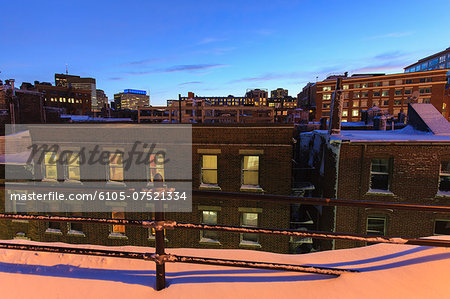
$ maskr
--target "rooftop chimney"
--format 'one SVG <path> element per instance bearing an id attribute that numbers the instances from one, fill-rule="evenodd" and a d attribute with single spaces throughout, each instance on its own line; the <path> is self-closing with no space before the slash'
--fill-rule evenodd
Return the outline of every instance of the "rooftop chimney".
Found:
<path id="1" fill-rule="evenodd" d="M 337 78 L 335 91 L 334 91 L 332 96 L 331 111 L 330 118 L 329 127 L 328 131 L 329 135 L 338 135 L 340 134 L 341 126 L 341 121 L 343 106 L 343 101 L 342 82 L 342 78 Z"/>

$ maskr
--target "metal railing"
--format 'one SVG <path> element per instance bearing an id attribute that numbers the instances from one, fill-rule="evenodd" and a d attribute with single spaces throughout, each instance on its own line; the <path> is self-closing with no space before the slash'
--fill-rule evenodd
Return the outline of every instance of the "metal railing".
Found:
<path id="1" fill-rule="evenodd" d="M 145 253 L 121 251 L 90 249 L 22 244 L 7 242 L 0 242 L 0 248 L 9 249 L 39 251 L 113 257 L 149 260 L 156 263 L 156 289 L 161 290 L 165 288 L 165 263 L 172 262 L 227 266 L 313 273 L 338 276 L 343 273 L 352 272 L 358 272 L 357 270 L 299 265 L 223 259 L 186 256 L 167 254 L 165 250 L 164 229 L 171 229 L 209 230 L 236 233 L 250 233 L 300 237 L 305 238 L 361 241 L 365 242 L 399 244 L 444 247 L 450 247 L 450 241 L 446 240 L 407 238 L 348 233 L 316 231 L 300 231 L 292 229 L 262 228 L 257 228 L 223 225 L 195 224 L 165 220 L 163 212 L 155 212 L 155 221 L 149 220 L 115 219 L 104 218 L 82 217 L 49 216 L 25 214 L 0 214 L 0 219 L 63 222 L 139 226 L 147 228 L 153 228 L 155 232 L 155 253 Z M 427 211 L 441 213 L 450 213 L 450 207 L 411 204 L 346 200 L 318 198 L 302 198 L 289 196 L 265 195 L 201 191 L 193 191 L 194 195 L 205 198 L 212 197 L 216 199 L 240 199 L 294 203 L 321 205 L 387 208 Z"/>

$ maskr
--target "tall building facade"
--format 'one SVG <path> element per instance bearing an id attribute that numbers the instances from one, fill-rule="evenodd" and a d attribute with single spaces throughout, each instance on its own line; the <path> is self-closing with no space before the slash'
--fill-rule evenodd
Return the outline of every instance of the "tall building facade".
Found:
<path id="1" fill-rule="evenodd" d="M 107 108 L 109 106 L 108 99 L 108 98 L 103 90 L 99 89 L 96 90 L 97 105 L 100 110 L 105 107 Z"/>
<path id="2" fill-rule="evenodd" d="M 271 93 L 271 98 L 283 98 L 288 96 L 288 91 L 287 89 L 279 88 L 275 89 L 277 90 L 272 90 Z"/>
<path id="3" fill-rule="evenodd" d="M 386 75 L 382 74 L 362 74 L 354 75 L 350 77 L 342 76 L 343 80 L 344 97 L 342 121 L 359 121 L 361 118 L 361 111 L 376 106 L 388 111 L 388 113 L 395 116 L 402 111 L 406 113 L 408 103 L 431 103 L 445 118 L 449 119 L 450 90 L 448 82 L 450 78 L 447 70 L 434 70 L 430 71 Z M 330 114 L 332 95 L 335 88 L 336 80 L 335 76 L 316 83 L 316 109 L 315 120 L 319 121 L 322 117 L 329 118 Z"/>
<path id="4" fill-rule="evenodd" d="M 62 87 L 70 87 L 74 89 L 80 89 L 89 90 L 91 93 L 91 112 L 98 112 L 101 110 L 101 106 L 98 105 L 97 98 L 96 80 L 93 78 L 83 78 L 79 76 L 74 75 L 62 74 L 55 74 L 55 85 Z"/>
<path id="5" fill-rule="evenodd" d="M 31 90 L 41 92 L 43 95 L 43 103 L 45 107 L 61 108 L 62 113 L 76 115 L 88 115 L 91 111 L 91 98 L 92 92 L 88 89 L 77 89 L 73 87 L 59 86 L 54 86 L 50 83 L 35 81 L 34 85 L 24 82 L 21 86 L 21 90 Z"/>
<path id="6" fill-rule="evenodd" d="M 256 106 L 267 106 L 268 92 L 266 89 L 251 89 L 247 90 L 245 97 L 252 99 L 252 103 Z"/>
<path id="7" fill-rule="evenodd" d="M 125 89 L 124 92 L 118 93 L 119 94 L 114 94 L 114 98 L 115 106 L 117 110 L 125 109 L 134 110 L 138 110 L 139 107 L 146 107 L 150 105 L 150 96 L 143 90 Z"/>
<path id="8" fill-rule="evenodd" d="M 417 62 L 410 65 L 404 68 L 405 72 L 406 73 L 423 71 L 427 71 L 439 69 L 450 69 L 450 47 L 449 47 L 443 51 L 434 54 L 419 60 Z"/>

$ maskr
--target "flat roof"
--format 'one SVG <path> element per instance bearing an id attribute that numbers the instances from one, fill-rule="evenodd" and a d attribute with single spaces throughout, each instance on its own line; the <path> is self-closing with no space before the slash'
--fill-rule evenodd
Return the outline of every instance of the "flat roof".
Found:
<path id="1" fill-rule="evenodd" d="M 395 142 L 402 143 L 415 142 L 420 143 L 439 142 L 450 143 L 450 136 L 446 135 L 435 135 L 430 132 L 425 132 L 416 130 L 411 126 L 409 125 L 402 129 L 392 131 L 392 130 L 383 131 L 375 130 L 341 130 L 340 135 L 331 135 L 330 141 L 335 140 L 350 142 L 384 143 L 390 143 Z M 329 131 L 323 130 L 314 130 L 315 133 L 323 135 L 327 135 Z"/>

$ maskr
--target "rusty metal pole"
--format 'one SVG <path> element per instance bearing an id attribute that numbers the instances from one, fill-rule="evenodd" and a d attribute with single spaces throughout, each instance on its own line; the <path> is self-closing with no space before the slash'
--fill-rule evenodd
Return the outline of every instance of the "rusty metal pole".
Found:
<path id="1" fill-rule="evenodd" d="M 165 244 L 164 227 L 155 227 L 155 252 L 157 256 L 161 257 L 165 255 Z M 160 260 L 156 262 L 156 289 L 157 291 L 161 290 L 165 288 L 165 265 L 161 258 Z M 164 207 L 162 201 L 157 201 L 155 205 L 155 221 L 160 222 L 164 221 Z M 161 175 L 156 174 L 154 178 L 154 186 L 156 191 L 163 189 L 163 180 Z"/>

